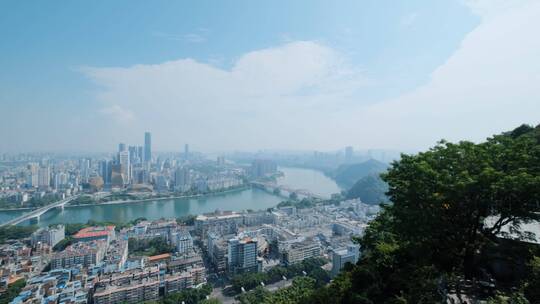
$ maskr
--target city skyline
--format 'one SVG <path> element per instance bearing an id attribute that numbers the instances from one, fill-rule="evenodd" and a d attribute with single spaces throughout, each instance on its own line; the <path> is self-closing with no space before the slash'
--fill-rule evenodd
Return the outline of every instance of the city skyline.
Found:
<path id="1" fill-rule="evenodd" d="M 3 2 L 0 6 L 1 34 L 6 40 L 0 47 L 0 112 L 4 114 L 0 122 L 0 152 L 51 151 L 107 151 L 119 142 L 135 142 L 145 130 L 152 130 L 155 151 L 175 151 L 184 141 L 203 151 L 277 149 L 302 150 L 335 150 L 350 145 L 360 149 L 420 150 L 432 146 L 440 139 L 481 141 L 490 135 L 516 127 L 522 123 L 537 125 L 540 106 L 534 97 L 540 93 L 536 83 L 540 45 L 534 38 L 540 4 L 534 1 L 414 1 L 398 5 L 374 5 L 369 1 L 347 1 L 338 7 L 326 2 L 276 2 L 264 4 L 225 4 L 201 1 L 194 4 L 176 3 L 108 3 L 101 6 L 58 1 L 32 5 L 22 2 Z M 125 25 L 114 21 L 126 20 Z"/>

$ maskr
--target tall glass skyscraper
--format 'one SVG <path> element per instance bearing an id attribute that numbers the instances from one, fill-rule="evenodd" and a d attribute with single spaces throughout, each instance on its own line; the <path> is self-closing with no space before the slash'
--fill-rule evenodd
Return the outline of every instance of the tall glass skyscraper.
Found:
<path id="1" fill-rule="evenodd" d="M 144 161 L 146 162 L 150 162 L 151 160 L 151 133 L 149 132 L 145 132 L 144 152 Z"/>

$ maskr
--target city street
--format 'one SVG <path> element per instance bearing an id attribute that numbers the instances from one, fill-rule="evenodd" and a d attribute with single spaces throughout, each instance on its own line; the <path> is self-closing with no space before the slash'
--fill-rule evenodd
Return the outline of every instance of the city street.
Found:
<path id="1" fill-rule="evenodd" d="M 218 299 L 220 302 L 225 304 L 238 303 L 235 299 L 235 297 L 230 297 L 223 294 L 223 289 L 221 288 L 215 288 L 212 293 L 210 297 Z M 287 287 L 292 285 L 292 279 L 288 279 L 290 280 L 282 280 L 278 282 L 268 285 L 265 286 L 266 289 L 272 292 L 274 292 L 279 289 Z"/>

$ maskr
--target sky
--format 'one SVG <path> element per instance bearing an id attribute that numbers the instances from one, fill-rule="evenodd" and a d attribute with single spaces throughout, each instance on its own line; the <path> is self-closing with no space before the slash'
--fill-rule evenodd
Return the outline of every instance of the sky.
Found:
<path id="1" fill-rule="evenodd" d="M 493 134 L 509 130 L 523 123 L 538 124 L 540 120 L 540 42 L 537 37 L 540 26 L 540 2 L 521 0 L 392 1 L 388 0 L 288 1 L 33 1 L 5 0 L 0 5 L 0 152 L 113 152 L 119 142 L 142 146 L 145 131 L 152 132 L 154 150 L 181 151 L 187 142 L 193 151 L 220 151 L 273 149 L 333 151 L 348 146 L 363 149 L 419 150 L 429 148 L 442 139 L 480 141 Z"/>

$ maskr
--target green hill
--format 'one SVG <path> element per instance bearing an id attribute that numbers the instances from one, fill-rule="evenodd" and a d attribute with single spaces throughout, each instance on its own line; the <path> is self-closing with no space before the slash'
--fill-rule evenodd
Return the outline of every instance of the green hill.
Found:
<path id="1" fill-rule="evenodd" d="M 385 194 L 388 189 L 387 183 L 382 180 L 378 174 L 370 174 L 365 176 L 356 182 L 347 193 L 347 198 L 351 199 L 360 198 L 363 203 L 370 204 L 378 204 L 384 202 L 388 202 L 388 198 Z"/>
<path id="2" fill-rule="evenodd" d="M 388 165 L 373 159 L 360 163 L 354 164 L 350 164 L 342 165 L 334 171 L 333 176 L 337 183 L 346 188 L 350 188 L 358 181 L 364 177 L 373 174 L 378 174 L 387 170 Z"/>

